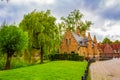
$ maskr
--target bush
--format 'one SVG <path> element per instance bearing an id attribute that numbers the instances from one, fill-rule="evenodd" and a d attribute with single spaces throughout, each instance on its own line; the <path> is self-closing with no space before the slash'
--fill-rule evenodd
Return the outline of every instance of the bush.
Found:
<path id="1" fill-rule="evenodd" d="M 13 57 L 11 61 L 11 69 L 13 69 L 23 67 L 31 65 L 29 64 L 27 64 L 24 60 L 20 60 L 20 58 L 18 57 Z M 4 56 L 0 56 L 0 70 L 4 70 L 5 69 L 6 59 L 6 55 Z"/>
<path id="2" fill-rule="evenodd" d="M 21 67 L 25 67 L 31 64 L 26 63 L 24 60 L 20 60 L 20 57 L 13 57 L 12 61 L 11 62 L 11 69 L 20 68 Z"/>
<path id="3" fill-rule="evenodd" d="M 63 53 L 65 54 L 61 54 L 55 53 L 57 54 L 49 54 L 48 57 L 51 61 L 58 60 L 68 60 L 79 61 L 83 61 L 84 60 L 84 56 L 78 56 L 80 55 L 73 53 L 69 54 Z"/>
<path id="4" fill-rule="evenodd" d="M 4 70 L 6 61 L 6 57 L 4 56 L 0 56 L 0 70 Z"/>

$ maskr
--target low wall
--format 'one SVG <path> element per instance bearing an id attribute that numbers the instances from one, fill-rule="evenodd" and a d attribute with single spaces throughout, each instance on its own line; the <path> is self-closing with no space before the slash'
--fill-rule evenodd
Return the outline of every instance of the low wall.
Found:
<path id="1" fill-rule="evenodd" d="M 115 58 L 113 57 L 118 58 L 120 57 L 120 53 L 101 53 L 100 56 L 100 58 Z"/>

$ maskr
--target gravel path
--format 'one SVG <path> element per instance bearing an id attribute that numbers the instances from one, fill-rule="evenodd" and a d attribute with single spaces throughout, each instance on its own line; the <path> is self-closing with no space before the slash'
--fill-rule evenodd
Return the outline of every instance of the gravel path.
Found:
<path id="1" fill-rule="evenodd" d="M 102 61 L 96 61 L 96 62 L 91 64 L 90 69 L 91 76 L 91 80 L 120 80 L 120 59 L 112 59 L 114 60 Z"/>

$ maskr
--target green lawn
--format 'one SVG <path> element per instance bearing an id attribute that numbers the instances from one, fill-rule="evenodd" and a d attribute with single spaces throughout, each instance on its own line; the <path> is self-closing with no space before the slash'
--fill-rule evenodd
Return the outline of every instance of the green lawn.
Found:
<path id="1" fill-rule="evenodd" d="M 80 80 L 82 75 L 84 74 L 84 71 L 87 64 L 87 62 L 83 62 L 71 61 L 52 61 L 54 62 L 43 63 L 45 64 L 40 64 L 32 66 L 21 68 L 15 69 L 4 71 L 0 71 L 0 80 Z"/>

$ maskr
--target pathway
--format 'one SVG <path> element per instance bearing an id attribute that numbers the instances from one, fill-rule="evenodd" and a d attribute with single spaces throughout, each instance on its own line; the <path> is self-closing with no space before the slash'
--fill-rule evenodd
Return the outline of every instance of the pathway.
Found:
<path id="1" fill-rule="evenodd" d="M 96 62 L 91 64 L 90 68 L 91 76 L 91 80 L 120 80 L 120 59 L 112 59 L 114 60 L 102 61 L 96 61 Z"/>

